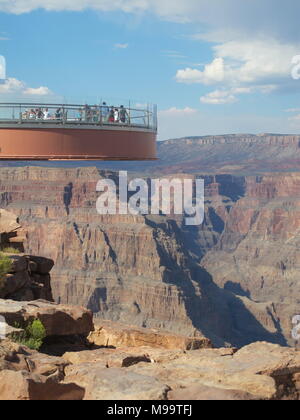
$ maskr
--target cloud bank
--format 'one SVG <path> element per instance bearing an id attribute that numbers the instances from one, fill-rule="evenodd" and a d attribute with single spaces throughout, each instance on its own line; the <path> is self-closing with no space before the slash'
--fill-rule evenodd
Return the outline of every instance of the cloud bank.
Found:
<path id="1" fill-rule="evenodd" d="M 121 11 L 125 13 L 142 15 L 148 13 L 160 19 L 184 24 L 189 23 L 198 24 L 199 31 L 190 37 L 195 42 L 199 41 L 199 61 L 202 61 L 200 55 L 201 48 L 200 42 L 211 42 L 213 58 L 202 66 L 179 68 L 175 76 L 177 83 L 194 84 L 213 87 L 211 92 L 200 97 L 201 104 L 222 105 L 236 102 L 241 95 L 256 93 L 266 94 L 277 91 L 284 91 L 299 90 L 300 84 L 291 79 L 291 61 L 293 56 L 300 54 L 300 41 L 299 28 L 300 2 L 296 0 L 225 0 L 188 0 L 175 2 L 174 0 L 0 0 L 0 12 L 19 14 L 26 13 L 39 9 L 50 11 L 82 11 L 88 9 L 103 12 Z M 114 48 L 127 48 L 127 44 L 120 44 Z"/>

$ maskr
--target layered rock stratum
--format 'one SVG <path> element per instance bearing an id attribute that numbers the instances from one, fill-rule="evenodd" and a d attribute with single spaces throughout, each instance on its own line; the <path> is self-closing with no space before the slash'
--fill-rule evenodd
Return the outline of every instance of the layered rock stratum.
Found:
<path id="1" fill-rule="evenodd" d="M 93 311 L 96 318 L 123 322 L 139 326 L 158 329 L 191 336 L 205 336 L 218 346 L 230 344 L 240 347 L 258 340 L 282 344 L 290 343 L 291 316 L 298 312 L 299 296 L 297 237 L 299 217 L 299 173 L 252 176 L 216 175 L 204 175 L 206 190 L 205 221 L 200 227 L 187 228 L 180 217 L 116 215 L 99 215 L 96 211 L 96 183 L 102 177 L 116 178 L 116 173 L 90 168 L 70 169 L 24 167 L 20 168 L 0 168 L 0 206 L 14 213 L 26 231 L 25 252 L 31 255 L 41 255 L 56 261 L 51 273 L 53 296 L 56 302 L 83 306 Z M 294 138 L 291 145 L 296 148 L 297 144 Z M 281 138 L 280 148 L 285 145 Z"/>

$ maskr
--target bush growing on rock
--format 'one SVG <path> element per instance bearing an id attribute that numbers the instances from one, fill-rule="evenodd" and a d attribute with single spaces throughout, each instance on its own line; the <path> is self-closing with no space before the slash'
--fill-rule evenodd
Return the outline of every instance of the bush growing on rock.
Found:
<path id="1" fill-rule="evenodd" d="M 5 253 L 14 254 L 20 254 L 20 250 L 16 248 L 12 247 L 5 247 L 1 249 L 1 252 Z"/>
<path id="2" fill-rule="evenodd" d="M 46 331 L 44 326 L 40 320 L 36 319 L 28 324 L 25 328 L 20 325 L 15 325 L 16 328 L 22 328 L 23 330 L 22 332 L 14 333 L 12 337 L 13 341 L 23 345 L 33 350 L 39 350 L 41 347 L 46 336 Z"/>

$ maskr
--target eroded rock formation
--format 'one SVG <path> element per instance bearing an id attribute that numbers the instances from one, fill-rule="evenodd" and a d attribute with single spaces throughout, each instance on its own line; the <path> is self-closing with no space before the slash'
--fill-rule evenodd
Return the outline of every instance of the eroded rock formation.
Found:
<path id="1" fill-rule="evenodd" d="M 124 327 L 114 324 L 115 338 L 119 327 L 120 342 L 115 340 L 115 347 L 96 348 L 79 352 L 70 351 L 59 357 L 42 354 L 6 340 L 0 342 L 0 399 L 21 400 L 135 400 L 216 400 L 220 399 L 235 400 L 300 400 L 300 353 L 295 350 L 264 342 L 257 342 L 240 349 L 229 348 L 188 350 L 155 348 L 140 345 L 125 347 L 123 337 Z M 143 331 L 147 335 L 153 332 Z"/>

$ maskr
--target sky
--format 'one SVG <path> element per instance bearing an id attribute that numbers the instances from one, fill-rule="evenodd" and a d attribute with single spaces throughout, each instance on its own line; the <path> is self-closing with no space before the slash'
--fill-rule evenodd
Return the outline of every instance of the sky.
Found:
<path id="1" fill-rule="evenodd" d="M 0 100 L 54 101 L 61 97 L 70 102 L 94 102 L 106 99 L 111 105 L 156 103 L 159 110 L 159 139 L 235 133 L 300 133 L 300 0 L 187 0 L 183 1 L 165 0 L 0 0 L 0 55 L 6 59 L 6 81 L 0 84 Z"/>

